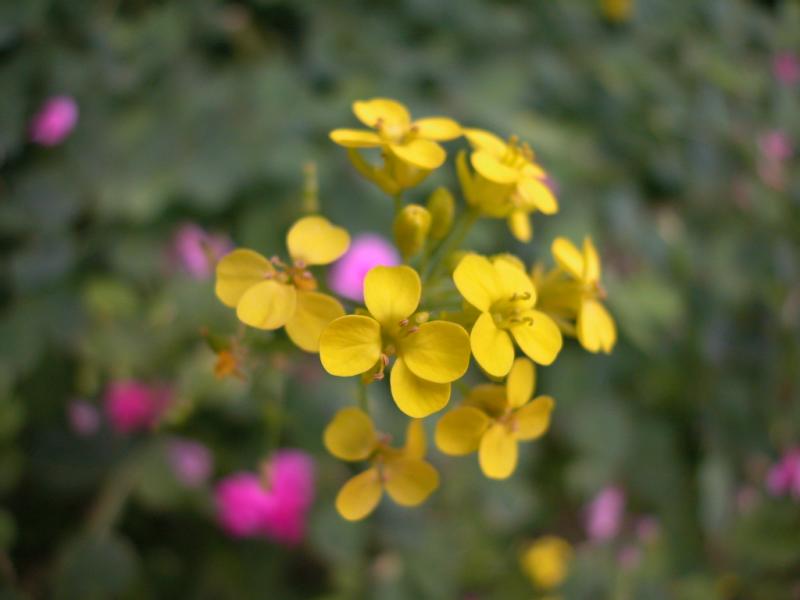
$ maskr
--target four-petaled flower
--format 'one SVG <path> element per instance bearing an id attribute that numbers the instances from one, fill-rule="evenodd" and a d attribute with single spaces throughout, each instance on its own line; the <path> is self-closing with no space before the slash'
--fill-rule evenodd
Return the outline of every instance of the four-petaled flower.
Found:
<path id="1" fill-rule="evenodd" d="M 548 215 L 556 213 L 558 209 L 557 200 L 546 183 L 546 173 L 534 160 L 533 152 L 527 144 L 522 144 L 514 137 L 507 143 L 489 132 L 476 129 L 465 129 L 464 134 L 474 149 L 469 157 L 474 173 L 468 167 L 465 151 L 460 152 L 457 158 L 457 172 L 467 202 L 485 215 L 495 218 L 505 218 L 512 233 L 519 241 L 528 242 L 532 236 L 529 214 L 536 210 Z"/>
<path id="2" fill-rule="evenodd" d="M 510 372 L 505 387 L 495 384 L 485 384 L 475 387 L 465 400 L 464 405 L 445 414 L 438 422 L 435 433 L 436 446 L 443 452 L 450 455 L 466 455 L 478 450 L 481 470 L 488 477 L 494 479 L 504 479 L 510 476 L 516 468 L 518 453 L 518 442 L 534 440 L 544 434 L 549 426 L 551 413 L 554 407 L 554 400 L 548 396 L 540 396 L 531 400 L 535 385 L 535 367 L 527 358 L 517 358 Z"/>
<path id="3" fill-rule="evenodd" d="M 320 339 L 320 361 L 328 373 L 343 377 L 363 375 L 366 381 L 382 379 L 391 356 L 397 356 L 391 370 L 390 385 L 392 396 L 400 410 L 413 418 L 422 418 L 442 409 L 449 401 L 452 382 L 460 378 L 468 368 L 470 352 L 468 335 L 461 325 L 446 321 L 427 321 L 427 313 L 415 314 L 421 298 L 421 284 L 418 272 L 407 266 L 381 267 L 371 269 L 364 280 L 364 299 L 369 315 L 358 314 L 338 317 L 325 328 Z"/>
<path id="4" fill-rule="evenodd" d="M 370 468 L 347 481 L 336 497 L 336 508 L 345 519 L 353 521 L 365 518 L 376 508 L 385 490 L 396 503 L 403 506 L 418 506 L 439 486 L 439 475 L 435 468 L 424 460 L 426 449 L 425 434 L 420 421 L 411 419 L 407 428 L 404 448 L 394 448 L 390 446 L 388 436 L 377 433 L 370 417 L 360 409 L 351 407 L 339 411 L 324 431 L 324 443 L 330 453 L 340 459 L 352 462 L 370 460 Z"/>
<path id="5" fill-rule="evenodd" d="M 562 346 L 562 335 L 556 323 L 545 313 L 535 310 L 536 290 L 529 276 L 516 262 L 503 257 L 496 258 L 493 262 L 482 256 L 471 254 L 462 259 L 453 273 L 454 282 L 461 295 L 481 313 L 471 330 L 470 339 L 472 352 L 481 367 L 492 376 L 503 377 L 508 373 L 514 360 L 514 348 L 512 337 L 527 356 L 539 364 L 548 365 L 554 361 Z"/>
<path id="6" fill-rule="evenodd" d="M 320 335 L 327 324 L 344 314 L 344 309 L 336 299 L 326 294 L 316 292 L 317 283 L 308 266 L 329 264 L 345 253 L 349 245 L 349 234 L 343 229 L 335 226 L 321 216 L 308 216 L 297 221 L 288 231 L 286 244 L 293 263 L 285 264 L 276 257 L 269 259 L 250 249 L 237 249 L 223 257 L 217 264 L 216 294 L 225 305 L 236 308 L 238 318 L 245 324 L 261 329 L 272 330 L 284 327 L 289 338 L 300 348 L 309 352 L 318 352 Z"/>

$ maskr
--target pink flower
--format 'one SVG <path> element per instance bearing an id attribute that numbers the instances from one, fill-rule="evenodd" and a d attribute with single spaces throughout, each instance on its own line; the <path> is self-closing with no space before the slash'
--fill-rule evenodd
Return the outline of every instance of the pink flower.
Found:
<path id="1" fill-rule="evenodd" d="M 213 466 L 213 457 L 209 449 L 204 445 L 193 440 L 176 438 L 169 442 L 167 450 L 168 461 L 177 479 L 188 487 L 200 487 L 207 481 L 211 474 Z"/>
<path id="2" fill-rule="evenodd" d="M 780 84 L 787 86 L 792 86 L 800 81 L 800 60 L 797 55 L 791 52 L 780 52 L 773 57 L 773 73 Z"/>
<path id="3" fill-rule="evenodd" d="M 135 381 L 119 381 L 111 384 L 107 390 L 105 401 L 106 414 L 114 430 L 119 433 L 125 434 L 154 427 L 160 417 L 169 405 L 172 395 L 172 390 L 165 386 L 155 385 L 149 385 Z"/>
<path id="4" fill-rule="evenodd" d="M 587 507 L 585 524 L 588 536 L 594 541 L 605 541 L 615 538 L 621 527 L 625 504 L 625 494 L 621 489 L 615 486 L 608 486 L 597 494 Z"/>
<path id="5" fill-rule="evenodd" d="M 95 404 L 82 400 L 74 400 L 69 404 L 67 413 L 70 429 L 77 435 L 84 437 L 92 435 L 99 429 L 100 421 L 100 414 Z"/>
<path id="6" fill-rule="evenodd" d="M 210 234 L 198 225 L 190 223 L 185 223 L 176 230 L 173 237 L 171 253 L 178 264 L 191 276 L 196 279 L 206 279 L 211 276 L 216 263 L 220 258 L 232 250 L 233 245 L 230 239 L 223 235 Z"/>
<path id="7" fill-rule="evenodd" d="M 74 99 L 68 96 L 55 96 L 46 101 L 31 121 L 29 131 L 31 141 L 43 146 L 55 146 L 62 142 L 70 133 L 77 123 L 79 112 L 77 104 Z"/>
<path id="8" fill-rule="evenodd" d="M 216 487 L 215 496 L 218 519 L 223 529 L 232 537 L 240 538 L 257 536 L 263 531 L 265 516 L 274 501 L 265 490 L 259 477 L 253 473 L 241 472 L 229 476 L 222 480 Z"/>
<path id="9" fill-rule="evenodd" d="M 765 158 L 771 161 L 783 162 L 791 157 L 793 153 L 793 149 L 790 137 L 785 132 L 778 130 L 772 130 L 760 136 L 759 141 L 759 147 L 762 154 Z"/>
<path id="10" fill-rule="evenodd" d="M 328 277 L 328 282 L 331 289 L 343 297 L 356 301 L 363 301 L 363 281 L 369 270 L 376 266 L 394 266 L 400 264 L 400 258 L 398 252 L 386 239 L 376 234 L 367 233 L 356 236 L 353 240 L 348 251 L 331 267 Z"/>
<path id="11" fill-rule="evenodd" d="M 766 483 L 767 487 L 771 494 L 778 496 L 792 494 L 796 499 L 800 499 L 800 448 L 794 448 L 785 454 L 783 458 L 768 471 Z"/>

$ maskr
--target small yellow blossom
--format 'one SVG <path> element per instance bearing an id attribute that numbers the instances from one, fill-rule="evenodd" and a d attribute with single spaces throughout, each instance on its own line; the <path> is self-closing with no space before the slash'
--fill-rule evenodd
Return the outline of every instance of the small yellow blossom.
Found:
<path id="1" fill-rule="evenodd" d="M 633 0 L 600 0 L 601 11 L 608 20 L 617 23 L 621 23 L 629 20 L 633 11 Z"/>
<path id="2" fill-rule="evenodd" d="M 233 376 L 244 380 L 244 374 L 240 367 L 240 361 L 234 352 L 228 349 L 223 349 L 218 352 L 214 367 L 214 374 L 217 379 L 222 379 Z"/>
<path id="3" fill-rule="evenodd" d="M 521 557 L 521 566 L 524 573 L 530 578 L 534 585 L 543 590 L 551 590 L 563 583 L 568 574 L 569 564 L 573 555 L 573 549 L 567 541 L 559 537 L 553 536 L 544 536 L 534 541 L 523 553 Z"/>
<path id="4" fill-rule="evenodd" d="M 384 491 L 398 504 L 404 506 L 418 506 L 439 486 L 439 475 L 435 468 L 424 460 L 427 445 L 421 421 L 411 420 L 407 428 L 405 446 L 399 449 L 390 446 L 388 437 L 377 432 L 370 417 L 360 409 L 351 407 L 339 411 L 324 432 L 324 444 L 331 454 L 345 461 L 370 461 L 370 468 L 346 481 L 336 498 L 336 508 L 342 517 L 351 521 L 363 519 L 373 512 L 379 503 Z"/>
<path id="5" fill-rule="evenodd" d="M 562 346 L 562 335 L 556 323 L 546 314 L 534 309 L 537 297 L 535 287 L 525 271 L 520 269 L 514 261 L 501 257 L 493 261 L 473 253 L 462 258 L 453 274 L 455 285 L 463 297 L 481 313 L 471 330 L 470 341 L 472 352 L 481 367 L 492 376 L 504 377 L 511 368 L 515 355 L 512 337 L 526 355 L 539 364 L 548 365 L 554 361 Z"/>
<path id="6" fill-rule="evenodd" d="M 476 129 L 466 129 L 464 133 L 473 148 L 470 159 L 474 174 L 467 165 L 466 153 L 462 151 L 457 158 L 457 171 L 467 202 L 485 215 L 495 218 L 505 218 L 513 235 L 519 240 L 525 242 L 532 238 L 532 230 L 528 214 L 537 210 L 548 215 L 558 212 L 557 200 L 545 182 L 546 173 L 534 160 L 533 152 L 527 144 L 521 144 L 514 137 L 507 143 L 489 132 Z"/>
<path id="7" fill-rule="evenodd" d="M 437 423 L 435 438 L 437 446 L 443 453 L 451 455 L 466 455 L 478 450 L 480 467 L 486 476 L 493 479 L 504 479 L 510 476 L 515 469 L 518 457 L 518 442 L 535 440 L 547 431 L 555 401 L 550 396 L 540 396 L 531 400 L 535 386 L 535 367 L 527 358 L 517 358 L 510 372 L 505 387 L 494 384 L 478 385 L 465 400 L 465 405 L 448 412 Z"/>
<path id="8" fill-rule="evenodd" d="M 349 245 L 349 235 L 344 229 L 334 226 L 325 217 L 309 216 L 298 220 L 287 233 L 287 247 L 292 260 L 292 264 L 285 264 L 276 257 L 270 260 L 253 250 L 237 249 L 222 258 L 216 267 L 216 295 L 225 305 L 236 309 L 238 318 L 244 323 L 253 327 L 269 330 L 285 327 L 288 336 L 298 347 L 309 352 L 318 352 L 320 334 L 328 323 L 344 314 L 344 309 L 336 299 L 326 294 L 316 292 L 317 283 L 308 266 L 329 264 L 345 253 Z"/>
<path id="9" fill-rule="evenodd" d="M 376 267 L 369 271 L 364 282 L 364 298 L 369 315 L 346 315 L 332 321 L 322 334 L 320 341 L 320 358 L 323 366 L 329 374 L 343 377 L 364 375 L 365 380 L 375 380 L 383 378 L 391 356 L 397 356 L 391 371 L 390 385 L 392 396 L 400 410 L 413 418 L 423 418 L 444 408 L 449 400 L 452 382 L 461 377 L 468 368 L 470 351 L 468 334 L 459 324 L 445 321 L 426 321 L 426 314 L 416 314 L 421 296 L 421 281 L 416 271 L 408 266 Z"/>
<path id="10" fill-rule="evenodd" d="M 375 98 L 370 100 L 353 102 L 353 111 L 359 120 L 374 131 L 350 129 L 337 129 L 331 132 L 330 137 L 334 142 L 351 150 L 349 154 L 352 162 L 363 175 L 377 184 L 388 194 L 394 195 L 403 189 L 417 185 L 433 170 L 441 166 L 446 158 L 446 152 L 438 142 L 455 139 L 462 134 L 461 127 L 454 120 L 443 117 L 425 118 L 413 121 L 407 108 L 397 101 L 384 98 Z M 385 162 L 382 167 L 375 167 L 366 162 L 356 150 L 360 148 L 381 148 Z"/>
<path id="11" fill-rule="evenodd" d="M 582 252 L 568 239 L 560 237 L 552 243 L 551 250 L 558 268 L 546 274 L 540 268 L 535 270 L 533 277 L 536 286 L 540 293 L 537 307 L 553 316 L 564 332 L 576 336 L 585 349 L 594 353 L 601 352 L 610 353 L 615 345 L 617 336 L 616 327 L 613 318 L 601 302 L 605 297 L 605 292 L 600 282 L 601 268 L 599 257 L 594 245 L 589 237 L 585 238 Z M 576 319 L 573 328 L 570 319 Z"/>

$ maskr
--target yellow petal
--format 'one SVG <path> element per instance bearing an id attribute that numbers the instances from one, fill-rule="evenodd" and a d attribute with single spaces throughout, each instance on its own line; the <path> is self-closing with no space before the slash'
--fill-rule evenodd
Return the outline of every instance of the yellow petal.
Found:
<path id="1" fill-rule="evenodd" d="M 403 359 L 410 370 L 419 377 L 435 383 L 449 383 L 463 376 L 469 366 L 470 350 L 469 336 L 464 328 L 458 324 L 446 321 L 434 321 L 421 324 L 417 331 L 400 340 L 400 346 Z"/>
<path id="2" fill-rule="evenodd" d="M 561 584 L 567 578 L 569 563 L 573 554 L 572 548 L 569 543 L 562 539 L 554 536 L 545 536 L 536 540 L 523 554 L 521 558 L 522 568 L 535 585 L 543 589 L 550 590 Z"/>
<path id="3" fill-rule="evenodd" d="M 425 501 L 428 497 L 439 485 L 439 475 L 435 468 L 424 460 L 409 458 L 401 458 L 388 461 L 385 466 L 385 488 L 390 497 L 398 504 L 404 506 L 416 506 Z"/>
<path id="4" fill-rule="evenodd" d="M 383 489 L 380 479 L 380 475 L 377 469 L 373 467 L 347 481 L 338 493 L 335 503 L 338 512 L 345 520 L 356 521 L 364 518 L 374 511 L 381 498 Z"/>
<path id="5" fill-rule="evenodd" d="M 344 377 L 357 375 L 366 372 L 376 364 L 381 354 L 381 335 L 379 323 L 370 317 L 355 315 L 346 315 L 332 321 L 325 329 L 320 338 L 319 349 L 321 362 L 326 371 L 333 375 Z"/>
<path id="6" fill-rule="evenodd" d="M 531 240 L 532 236 L 532 227 L 528 213 L 522 210 L 513 210 L 508 216 L 507 221 L 509 229 L 517 240 L 521 242 L 527 242 Z"/>
<path id="7" fill-rule="evenodd" d="M 494 301 L 503 297 L 503 286 L 493 264 L 485 257 L 475 254 L 469 254 L 460 261 L 453 274 L 453 279 L 457 289 L 466 300 L 482 312 L 488 311 Z"/>
<path id="8" fill-rule="evenodd" d="M 595 283 L 600 280 L 601 272 L 601 267 L 599 257 L 596 249 L 590 237 L 587 236 L 584 240 L 583 249 L 584 268 L 583 275 L 583 280 L 588 283 Z"/>
<path id="9" fill-rule="evenodd" d="M 344 310 L 341 304 L 334 298 L 326 294 L 312 292 L 298 291 L 296 309 L 293 315 L 285 325 L 286 333 L 295 345 L 308 352 L 319 352 L 319 341 L 322 333 L 329 323 L 335 319 L 344 315 Z"/>
<path id="10" fill-rule="evenodd" d="M 329 134 L 332 141 L 341 146 L 350 148 L 375 147 L 382 145 L 382 140 L 376 133 L 369 131 L 346 129 L 336 129 Z"/>
<path id="11" fill-rule="evenodd" d="M 466 151 L 462 150 L 457 154 L 456 161 L 456 168 L 457 174 L 466 202 L 471 206 L 477 206 L 479 203 L 479 199 L 476 193 L 476 187 L 474 182 L 473 175 L 467 165 Z"/>
<path id="12" fill-rule="evenodd" d="M 479 447 L 479 464 L 485 476 L 494 479 L 504 479 L 510 476 L 516 468 L 518 456 L 517 441 L 513 433 L 503 424 L 495 423 L 483 434 Z"/>
<path id="13" fill-rule="evenodd" d="M 472 388 L 464 400 L 464 405 L 474 407 L 493 417 L 498 417 L 505 413 L 508 406 L 507 398 L 507 394 L 505 386 L 494 384 L 481 384 Z"/>
<path id="14" fill-rule="evenodd" d="M 287 246 L 290 254 L 294 260 L 304 262 L 310 265 L 323 265 L 331 263 L 343 255 L 349 247 L 350 239 L 348 232 L 343 228 L 335 226 L 322 216 L 309 216 L 300 219 L 291 227 L 287 235 Z"/>
<path id="15" fill-rule="evenodd" d="M 507 148 L 507 144 L 496 135 L 484 130 L 478 129 L 465 129 L 464 134 L 474 149 L 486 151 L 498 157 L 505 155 Z"/>
<path id="16" fill-rule="evenodd" d="M 443 164 L 446 159 L 446 153 L 442 147 L 436 142 L 424 139 L 416 138 L 407 142 L 391 144 L 389 147 L 393 154 L 403 161 L 421 169 L 428 170 L 434 170 Z"/>
<path id="17" fill-rule="evenodd" d="M 296 307 L 296 289 L 292 286 L 272 280 L 268 280 L 259 283 L 249 288 L 242 296 L 237 306 L 237 317 L 244 323 L 253 327 L 269 330 L 276 329 L 283 326 L 294 314 Z"/>
<path id="18" fill-rule="evenodd" d="M 514 348 L 509 334 L 497 327 L 490 313 L 483 313 L 477 320 L 472 329 L 470 336 L 471 347 L 473 355 L 483 370 L 495 377 L 503 377 L 510 371 L 514 358 Z"/>
<path id="19" fill-rule="evenodd" d="M 548 365 L 553 362 L 561 349 L 563 344 L 562 334 L 556 323 L 546 314 L 539 311 L 532 310 L 525 313 L 525 317 L 531 318 L 533 323 L 523 323 L 512 327 L 511 332 L 515 340 L 524 353 L 535 362 L 542 365 Z"/>
<path id="20" fill-rule="evenodd" d="M 508 253 L 499 253 L 501 254 L 492 255 L 491 260 L 492 264 L 495 265 L 499 262 L 506 262 L 511 266 L 516 268 L 523 272 L 527 272 L 526 271 L 525 263 L 518 257 L 512 254 Z"/>
<path id="21" fill-rule="evenodd" d="M 417 135 L 422 138 L 437 141 L 446 141 L 454 139 L 462 135 L 461 126 L 455 121 L 449 118 L 439 117 L 433 117 L 416 120 L 413 124 L 413 128 L 417 130 Z"/>
<path id="22" fill-rule="evenodd" d="M 489 425 L 489 417 L 482 411 L 470 406 L 462 406 L 447 413 L 437 422 L 435 433 L 435 442 L 440 451 L 449 455 L 465 455 L 477 450 L 482 436 Z"/>
<path id="23" fill-rule="evenodd" d="M 495 261 L 494 267 L 501 285 L 502 291 L 501 298 L 506 301 L 516 297 L 515 306 L 518 308 L 530 308 L 534 306 L 537 298 L 537 295 L 531 279 L 525 271 L 519 269 L 517 266 L 506 260 Z"/>
<path id="24" fill-rule="evenodd" d="M 248 249 L 236 249 L 220 259 L 216 267 L 216 284 L 215 289 L 217 297 L 227 306 L 235 308 L 245 291 L 254 285 L 264 280 L 267 275 L 274 272 L 274 268 L 268 260 L 260 254 Z"/>
<path id="25" fill-rule="evenodd" d="M 529 441 L 537 438 L 548 430 L 550 422 L 551 414 L 555 404 L 554 400 L 548 396 L 540 396 L 528 404 L 522 407 L 514 413 L 514 420 L 516 436 L 518 440 Z"/>
<path id="26" fill-rule="evenodd" d="M 403 453 L 406 457 L 419 459 L 424 458 L 427 450 L 427 443 L 425 431 L 422 420 L 418 419 L 411 419 L 406 429 L 406 438 Z"/>
<path id="27" fill-rule="evenodd" d="M 551 251 L 555 260 L 559 266 L 570 274 L 574 279 L 582 280 L 584 268 L 584 261 L 581 253 L 570 240 L 562 237 L 557 237 L 553 242 L 551 246 Z"/>
<path id="28" fill-rule="evenodd" d="M 520 173 L 516 170 L 504 164 L 492 154 L 485 151 L 479 150 L 472 153 L 471 158 L 471 162 L 476 171 L 482 176 L 491 181 L 501 184 L 508 184 L 515 183 L 519 179 Z"/>
<path id="29" fill-rule="evenodd" d="M 370 127 L 375 127 L 380 120 L 383 125 L 388 127 L 407 126 L 410 122 L 410 115 L 406 107 L 401 103 L 391 99 L 383 98 L 376 98 L 366 101 L 357 101 L 353 103 L 352 108 L 355 115 L 362 123 Z"/>
<path id="30" fill-rule="evenodd" d="M 610 353 L 615 345 L 617 336 L 615 322 L 604 306 L 595 300 L 585 300 L 581 305 L 577 321 L 577 336 L 582 346 L 587 350 L 594 353 L 601 352 Z"/>
<path id="31" fill-rule="evenodd" d="M 449 383 L 435 383 L 420 378 L 413 374 L 405 364 L 402 358 L 398 358 L 391 369 L 390 384 L 392 396 L 399 409 L 408 416 L 415 418 L 424 418 L 440 410 L 446 406 L 450 398 L 451 387 Z"/>
<path id="32" fill-rule="evenodd" d="M 353 461 L 363 460 L 369 457 L 376 447 L 377 437 L 373 424 L 369 416 L 359 408 L 351 407 L 339 410 L 324 430 L 323 439 L 326 449 L 334 456 L 342 460 Z"/>
<path id="33" fill-rule="evenodd" d="M 510 406 L 516 408 L 524 405 L 530 400 L 533 394 L 535 383 L 535 368 L 532 362 L 526 358 L 521 357 L 515 360 L 507 379 L 506 383 L 507 395 Z"/>
<path id="34" fill-rule="evenodd" d="M 558 210 L 558 203 L 550 188 L 538 179 L 527 177 L 520 180 L 518 184 L 518 189 L 520 193 L 527 202 L 543 213 L 549 215 L 556 213 Z"/>
<path id="35" fill-rule="evenodd" d="M 370 313 L 386 328 L 392 330 L 398 326 L 399 322 L 411 316 L 417 308 L 420 300 L 421 292 L 421 284 L 419 276 L 415 270 L 405 265 L 391 267 L 377 266 L 368 272 L 364 280 L 364 294 L 365 304 Z"/>

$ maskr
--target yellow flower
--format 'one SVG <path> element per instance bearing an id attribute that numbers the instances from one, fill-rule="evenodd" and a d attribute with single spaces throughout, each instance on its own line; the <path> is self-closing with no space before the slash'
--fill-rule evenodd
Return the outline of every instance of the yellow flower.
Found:
<path id="1" fill-rule="evenodd" d="M 287 247 L 293 263 L 288 265 L 275 258 L 269 260 L 257 252 L 247 249 L 237 249 L 221 259 L 216 268 L 216 295 L 225 305 L 236 309 L 238 318 L 244 323 L 253 327 L 269 330 L 285 327 L 288 336 L 298 347 L 309 352 L 318 352 L 320 334 L 328 323 L 344 314 L 343 307 L 336 299 L 326 294 L 316 292 L 317 283 L 308 266 L 329 264 L 345 253 L 349 245 L 349 234 L 343 229 L 335 226 L 321 216 L 309 216 L 298 220 L 287 233 Z"/>
<path id="2" fill-rule="evenodd" d="M 594 245 L 589 237 L 585 238 L 582 252 L 569 240 L 559 237 L 552 244 L 551 251 L 559 268 L 545 275 L 540 271 L 533 273 L 540 293 L 538 307 L 554 316 L 566 332 L 577 336 L 582 346 L 587 350 L 594 353 L 601 352 L 610 353 L 614 346 L 617 338 L 616 326 L 612 317 L 600 301 L 605 298 L 605 292 L 600 282 L 601 272 L 600 260 Z M 567 320 L 571 318 L 577 319 L 573 329 Z"/>
<path id="3" fill-rule="evenodd" d="M 521 557 L 521 566 L 523 571 L 537 587 L 546 590 L 550 590 L 560 585 L 566 579 L 570 562 L 572 558 L 573 552 L 571 545 L 564 539 L 554 536 L 544 536 L 534 541 L 523 553 Z"/>
<path id="4" fill-rule="evenodd" d="M 467 202 L 489 217 L 506 218 L 512 234 L 519 240 L 525 242 L 532 238 L 532 230 L 528 214 L 537 210 L 549 215 L 558 212 L 557 200 L 545 182 L 546 173 L 534 160 L 533 152 L 527 144 L 521 144 L 513 136 L 508 143 L 486 131 L 475 129 L 465 129 L 464 133 L 473 148 L 470 158 L 474 173 L 467 166 L 466 153 L 462 151 L 457 158 L 457 171 Z"/>
<path id="5" fill-rule="evenodd" d="M 348 480 L 341 489 L 336 499 L 336 508 L 343 518 L 354 521 L 366 518 L 377 506 L 385 490 L 397 504 L 404 506 L 418 506 L 439 486 L 439 475 L 435 468 L 424 460 L 426 449 L 425 433 L 419 420 L 411 420 L 407 428 L 405 447 L 398 449 L 389 446 L 387 436 L 380 435 L 376 430 L 369 416 L 359 408 L 351 407 L 339 411 L 324 432 L 324 444 L 331 454 L 345 461 L 370 461 L 372 467 Z"/>
<path id="6" fill-rule="evenodd" d="M 353 111 L 361 123 L 375 130 L 336 129 L 329 135 L 334 142 L 351 150 L 349 154 L 352 162 L 363 175 L 377 184 L 387 193 L 393 195 L 406 188 L 416 186 L 433 170 L 441 166 L 446 158 L 446 152 L 438 142 L 455 139 L 461 135 L 461 127 L 452 119 L 441 117 L 426 118 L 413 121 L 407 108 L 397 101 L 383 98 L 375 98 L 370 100 L 353 102 Z M 375 167 L 366 162 L 356 150 L 360 148 L 381 148 L 385 160 L 382 167 Z"/>
<path id="7" fill-rule="evenodd" d="M 460 261 L 453 274 L 455 285 L 463 297 L 481 313 L 471 330 L 470 341 L 472 352 L 481 367 L 492 376 L 504 377 L 511 368 L 515 355 L 512 337 L 526 355 L 539 364 L 548 365 L 554 361 L 562 346 L 562 335 L 556 323 L 546 314 L 534 309 L 537 296 L 531 278 L 513 262 L 503 257 L 490 261 L 485 257 L 470 253 Z"/>
<path id="8" fill-rule="evenodd" d="M 617 23 L 621 23 L 629 20 L 633 10 L 633 0 L 600 0 L 601 9 L 604 16 L 610 21 Z"/>
<path id="9" fill-rule="evenodd" d="M 320 358 L 323 366 L 330 374 L 343 377 L 363 375 L 370 380 L 382 379 L 391 356 L 397 356 L 391 371 L 390 385 L 393 398 L 400 410 L 411 417 L 422 418 L 442 409 L 449 401 L 452 382 L 461 377 L 467 370 L 470 352 L 468 335 L 463 327 L 452 322 L 442 321 L 425 322 L 425 314 L 415 315 L 421 296 L 421 283 L 418 273 L 408 266 L 376 267 L 369 271 L 364 282 L 364 296 L 369 315 L 349 315 L 338 318 L 331 322 L 322 334 L 320 341 Z"/>
<path id="10" fill-rule="evenodd" d="M 486 384 L 475 387 L 465 401 L 465 405 L 448 412 L 437 423 L 435 438 L 437 446 L 443 453 L 456 456 L 469 454 L 478 450 L 480 468 L 486 476 L 493 479 L 504 479 L 510 476 L 515 469 L 518 457 L 518 442 L 534 440 L 544 434 L 549 426 L 551 413 L 554 407 L 554 400 L 548 396 L 540 396 L 531 400 L 535 385 L 535 367 L 527 358 L 517 358 L 510 372 L 505 387 L 494 384 Z"/>

